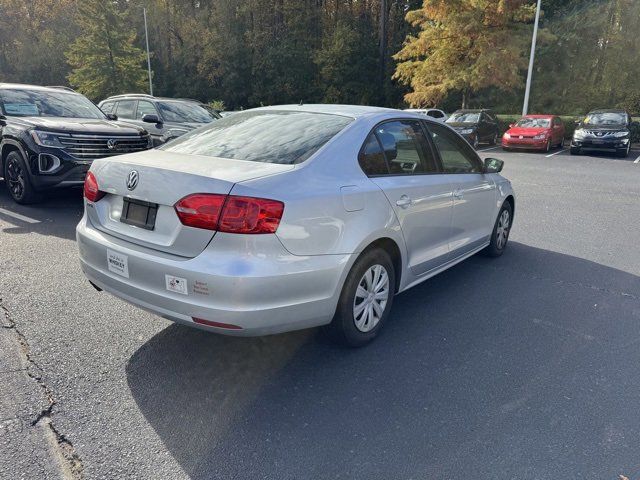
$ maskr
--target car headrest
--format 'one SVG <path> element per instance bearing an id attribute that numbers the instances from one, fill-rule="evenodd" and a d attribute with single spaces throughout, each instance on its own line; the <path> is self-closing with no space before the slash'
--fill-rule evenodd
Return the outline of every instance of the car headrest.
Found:
<path id="1" fill-rule="evenodd" d="M 379 132 L 378 137 L 382 145 L 384 151 L 387 157 L 388 161 L 394 160 L 397 156 L 397 146 L 395 137 L 391 134 L 387 132 Z"/>

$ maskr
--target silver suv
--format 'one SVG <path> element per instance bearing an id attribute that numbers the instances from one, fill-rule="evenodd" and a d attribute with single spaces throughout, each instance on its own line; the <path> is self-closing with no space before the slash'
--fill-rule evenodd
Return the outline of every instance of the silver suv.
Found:
<path id="1" fill-rule="evenodd" d="M 105 114 L 116 115 L 118 119 L 143 127 L 149 132 L 153 140 L 153 146 L 157 146 L 182 135 L 189 131 L 221 118 L 219 114 L 208 106 L 196 100 L 188 99 L 177 99 L 157 97 L 144 94 L 125 94 L 110 97 L 102 101 L 98 105 Z"/>

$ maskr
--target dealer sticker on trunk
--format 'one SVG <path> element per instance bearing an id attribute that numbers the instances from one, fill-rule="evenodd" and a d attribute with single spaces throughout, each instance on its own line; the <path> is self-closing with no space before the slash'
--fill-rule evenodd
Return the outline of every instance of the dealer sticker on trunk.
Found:
<path id="1" fill-rule="evenodd" d="M 188 295 L 188 290 L 187 279 L 173 276 L 169 275 L 165 275 L 166 287 L 167 290 L 173 292 L 185 295 Z"/>
<path id="2" fill-rule="evenodd" d="M 124 277 L 129 278 L 128 263 L 128 257 L 120 253 L 107 249 L 107 262 L 109 271 L 113 272 L 119 275 Z"/>

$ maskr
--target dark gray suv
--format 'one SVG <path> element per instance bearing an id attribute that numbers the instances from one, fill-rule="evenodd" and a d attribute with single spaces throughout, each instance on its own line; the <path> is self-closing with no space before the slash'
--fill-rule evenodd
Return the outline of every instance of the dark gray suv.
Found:
<path id="1" fill-rule="evenodd" d="M 221 118 L 219 114 L 208 106 L 196 100 L 188 99 L 178 99 L 155 97 L 144 94 L 126 94 L 109 97 L 98 104 L 104 113 L 116 115 L 118 119 L 130 123 L 144 127 L 150 134 L 153 140 L 153 146 L 158 146 L 189 131 Z"/>

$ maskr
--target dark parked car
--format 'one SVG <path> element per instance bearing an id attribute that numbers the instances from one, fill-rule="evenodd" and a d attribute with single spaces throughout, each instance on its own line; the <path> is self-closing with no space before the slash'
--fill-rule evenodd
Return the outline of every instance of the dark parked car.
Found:
<path id="1" fill-rule="evenodd" d="M 631 133 L 630 129 L 632 125 L 631 116 L 625 110 L 613 109 L 602 109 L 590 112 L 578 125 L 574 133 L 570 150 L 570 154 L 579 154 L 584 150 L 609 152 L 614 153 L 621 157 L 627 157 L 629 153 L 631 145 Z"/>
<path id="2" fill-rule="evenodd" d="M 446 121 L 446 123 L 464 137 L 474 148 L 478 147 L 480 143 L 487 143 L 491 145 L 496 145 L 499 137 L 499 127 L 497 119 L 491 111 L 486 109 L 480 110 L 458 110 L 452 114 Z"/>
<path id="3" fill-rule="evenodd" d="M 144 94 L 126 94 L 109 97 L 98 104 L 105 113 L 117 115 L 118 119 L 143 127 L 149 131 L 152 137 L 154 146 L 162 144 L 187 132 L 211 122 L 222 117 L 216 111 L 196 100 L 188 99 L 176 99 L 156 97 Z"/>
<path id="4" fill-rule="evenodd" d="M 0 83 L 0 171 L 6 182 L 10 196 L 17 202 L 24 204 L 37 201 L 43 192 L 50 188 L 77 185 L 81 186 L 84 182 L 86 173 L 94 159 L 145 150 L 151 147 L 151 139 L 146 130 L 129 124 L 114 121 L 115 117 L 106 115 L 86 97 L 67 88 L 36 86 Z"/>

